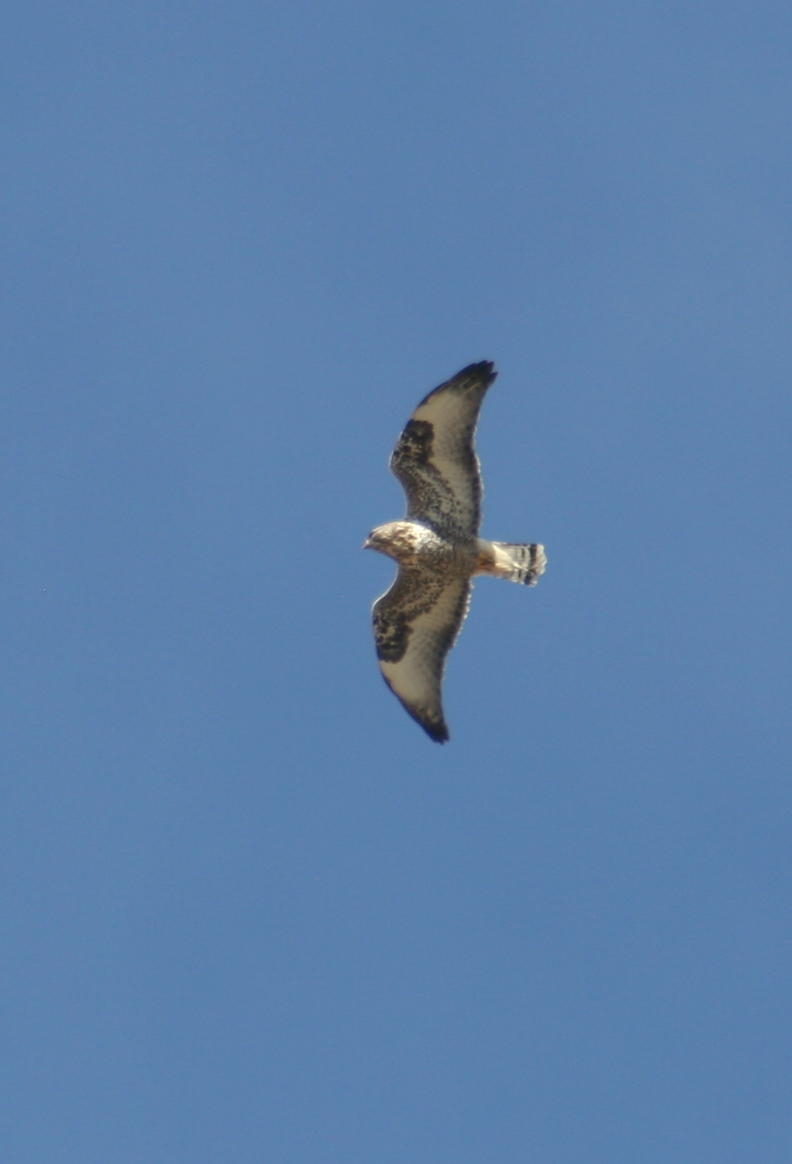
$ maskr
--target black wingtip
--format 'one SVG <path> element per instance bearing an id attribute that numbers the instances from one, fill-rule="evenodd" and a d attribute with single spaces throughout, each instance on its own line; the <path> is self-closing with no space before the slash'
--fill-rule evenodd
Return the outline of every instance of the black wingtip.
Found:
<path id="1" fill-rule="evenodd" d="M 425 405 L 439 393 L 449 390 L 465 390 L 471 388 L 482 388 L 485 393 L 499 374 L 494 369 L 494 363 L 490 361 L 482 361 L 465 367 L 448 380 L 443 382 L 425 396 L 417 406 L 416 411 Z"/>
<path id="2" fill-rule="evenodd" d="M 496 379 L 498 374 L 495 370 L 493 361 L 481 361 L 481 362 L 470 364 L 461 370 L 454 379 L 460 378 L 464 376 L 477 376 L 486 379 L 488 386 Z"/>
<path id="3" fill-rule="evenodd" d="M 419 720 L 418 721 L 432 740 L 442 745 L 449 741 L 450 737 L 447 727 L 444 724 L 439 728 L 428 725 Z"/>
<path id="4" fill-rule="evenodd" d="M 403 699 L 394 688 L 392 684 L 384 672 L 381 672 L 384 681 L 389 690 L 394 694 L 410 717 L 421 726 L 433 741 L 442 744 L 446 743 L 451 737 L 441 711 L 441 719 L 431 718 L 421 715 L 419 711 Z"/>
<path id="5" fill-rule="evenodd" d="M 423 718 L 418 712 L 402 701 L 400 700 L 410 716 L 419 724 L 433 741 L 442 744 L 448 742 L 450 735 L 444 719 L 439 720 Z"/>
<path id="6" fill-rule="evenodd" d="M 431 739 L 436 742 L 442 744 L 446 743 L 450 738 L 448 729 L 443 718 L 437 719 L 423 716 L 415 709 L 411 707 L 397 696 L 407 712 L 424 730 Z"/>

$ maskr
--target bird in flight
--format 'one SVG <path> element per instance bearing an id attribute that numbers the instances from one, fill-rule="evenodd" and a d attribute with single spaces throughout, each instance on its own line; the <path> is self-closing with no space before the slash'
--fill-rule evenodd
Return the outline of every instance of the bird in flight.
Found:
<path id="1" fill-rule="evenodd" d="M 431 392 L 420 403 L 401 434 L 389 464 L 407 494 L 407 518 L 374 528 L 363 546 L 393 557 L 399 568 L 394 584 L 373 605 L 373 625 L 377 653 L 384 680 L 406 709 L 435 742 L 445 743 L 449 738 L 442 705 L 442 682 L 446 658 L 457 638 L 469 607 L 473 576 L 487 574 L 532 586 L 545 570 L 546 559 L 543 545 L 494 542 L 479 538 L 482 486 L 479 463 L 474 448 L 475 429 L 484 396 L 497 375 L 490 361 L 470 365 Z"/>

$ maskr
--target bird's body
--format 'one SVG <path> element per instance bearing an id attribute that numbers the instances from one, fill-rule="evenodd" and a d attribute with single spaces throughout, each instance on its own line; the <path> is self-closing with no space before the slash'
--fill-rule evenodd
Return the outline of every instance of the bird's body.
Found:
<path id="1" fill-rule="evenodd" d="M 419 405 L 401 435 L 391 459 L 391 468 L 406 490 L 408 505 L 407 518 L 375 528 L 364 545 L 396 559 L 400 570 L 392 587 L 373 606 L 375 642 L 384 678 L 405 707 L 435 741 L 444 742 L 449 738 L 442 707 L 441 690 L 445 660 L 459 633 L 469 605 L 474 575 L 489 574 L 534 586 L 547 562 L 541 545 L 491 542 L 478 537 L 482 488 L 478 461 L 474 449 L 475 429 L 483 397 L 496 375 L 490 362 L 471 365 L 428 395 Z"/>

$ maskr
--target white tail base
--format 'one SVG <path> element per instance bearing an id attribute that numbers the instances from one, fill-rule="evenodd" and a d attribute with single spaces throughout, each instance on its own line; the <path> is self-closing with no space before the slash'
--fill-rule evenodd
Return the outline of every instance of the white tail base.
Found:
<path id="1" fill-rule="evenodd" d="M 487 574 L 527 585 L 535 585 L 545 570 L 547 561 L 543 546 L 538 544 L 517 544 L 496 542 L 477 539 L 478 559 L 477 575 Z"/>

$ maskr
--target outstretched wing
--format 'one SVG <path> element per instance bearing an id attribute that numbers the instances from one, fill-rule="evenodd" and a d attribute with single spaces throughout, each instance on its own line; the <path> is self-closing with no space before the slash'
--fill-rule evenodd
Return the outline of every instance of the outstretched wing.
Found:
<path id="1" fill-rule="evenodd" d="M 443 743 L 449 738 L 442 707 L 442 681 L 446 657 L 456 640 L 468 609 L 472 585 L 468 578 L 443 579 L 421 570 L 409 570 L 401 567 L 393 586 L 374 604 L 373 615 L 375 640 L 382 673 L 388 685 L 406 709 L 434 740 Z"/>
<path id="2" fill-rule="evenodd" d="M 407 517 L 424 522 L 452 540 L 466 540 L 477 535 L 480 522 L 481 481 L 478 462 L 474 449 L 474 435 L 479 412 L 487 389 L 496 377 L 492 363 L 487 361 L 465 367 L 459 374 L 430 393 L 419 405 L 403 431 L 391 459 L 391 469 L 404 487 L 408 501 Z"/>

